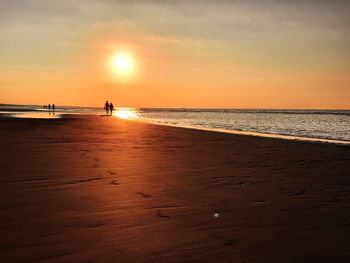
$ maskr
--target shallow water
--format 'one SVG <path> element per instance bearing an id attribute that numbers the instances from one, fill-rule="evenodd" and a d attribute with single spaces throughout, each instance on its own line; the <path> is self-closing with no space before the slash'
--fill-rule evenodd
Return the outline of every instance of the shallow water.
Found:
<path id="1" fill-rule="evenodd" d="M 179 126 L 185 126 L 199 128 L 256 133 L 293 136 L 305 138 L 313 138 L 333 140 L 350 141 L 350 111 L 319 110 L 315 111 L 307 110 L 215 110 L 146 110 L 141 113 L 142 118 L 158 123 Z"/>
<path id="2" fill-rule="evenodd" d="M 51 119 L 60 118 L 61 116 L 61 114 L 56 114 L 56 112 L 52 112 L 50 111 L 46 112 L 44 111 L 40 112 L 32 111 L 34 112 L 27 111 L 29 112 L 0 112 L 9 116 L 19 118 L 34 118 L 47 119 Z"/>

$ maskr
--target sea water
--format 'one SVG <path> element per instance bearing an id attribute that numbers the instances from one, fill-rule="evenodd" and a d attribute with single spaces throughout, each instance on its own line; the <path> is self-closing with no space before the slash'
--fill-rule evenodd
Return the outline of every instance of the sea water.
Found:
<path id="1" fill-rule="evenodd" d="M 219 130 L 247 132 L 253 133 L 283 135 L 306 138 L 310 138 L 331 140 L 350 141 L 350 110 L 256 110 L 246 109 L 244 110 L 232 109 L 146 109 L 141 111 L 142 118 L 161 124 L 198 128 Z"/>

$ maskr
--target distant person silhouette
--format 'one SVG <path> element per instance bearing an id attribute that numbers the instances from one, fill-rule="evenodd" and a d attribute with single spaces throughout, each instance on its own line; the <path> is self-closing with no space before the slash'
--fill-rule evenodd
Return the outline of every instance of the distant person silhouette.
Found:
<path id="1" fill-rule="evenodd" d="M 112 115 L 114 108 L 114 106 L 112 102 L 111 101 L 109 105 L 110 115 Z"/>
<path id="2" fill-rule="evenodd" d="M 52 110 L 55 111 L 55 104 L 52 105 Z"/>
<path id="3" fill-rule="evenodd" d="M 106 100 L 104 108 L 106 111 L 106 115 L 108 115 L 109 111 L 109 104 L 107 100 Z"/>
<path id="4" fill-rule="evenodd" d="M 50 111 L 51 109 L 51 105 L 49 103 L 48 108 Z"/>

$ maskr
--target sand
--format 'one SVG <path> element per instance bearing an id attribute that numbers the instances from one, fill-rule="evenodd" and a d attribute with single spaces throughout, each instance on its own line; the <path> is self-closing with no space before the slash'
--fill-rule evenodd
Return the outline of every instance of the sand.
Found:
<path id="1" fill-rule="evenodd" d="M 154 125 L 109 117 L 72 115 L 61 119 L 30 119 L 0 118 L 0 262 L 346 262 L 350 256 L 350 146 L 305 142 L 237 135 Z"/>

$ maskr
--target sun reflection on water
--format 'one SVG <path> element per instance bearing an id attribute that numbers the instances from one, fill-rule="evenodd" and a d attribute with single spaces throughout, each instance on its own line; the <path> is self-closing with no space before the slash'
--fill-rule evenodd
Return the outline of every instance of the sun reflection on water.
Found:
<path id="1" fill-rule="evenodd" d="M 116 108 L 114 112 L 113 111 L 113 116 L 115 116 L 122 119 L 138 119 L 140 115 L 140 114 L 137 109 L 133 108 Z"/>

